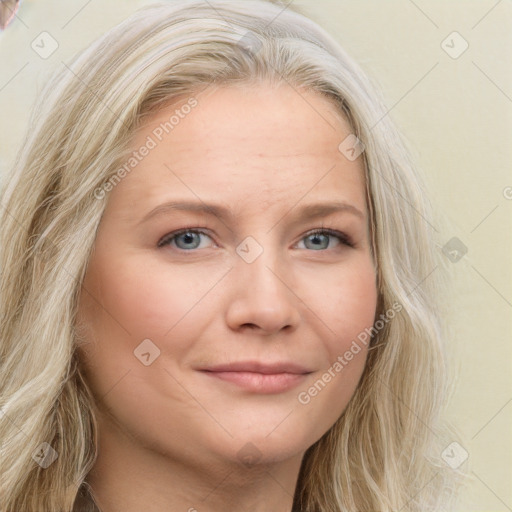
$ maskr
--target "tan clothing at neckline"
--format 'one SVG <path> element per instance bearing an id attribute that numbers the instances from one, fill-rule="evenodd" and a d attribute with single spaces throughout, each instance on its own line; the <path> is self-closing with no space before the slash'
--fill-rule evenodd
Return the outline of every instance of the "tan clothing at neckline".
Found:
<path id="1" fill-rule="evenodd" d="M 72 512 L 102 512 L 98 507 L 94 501 L 90 492 L 90 488 L 88 484 L 84 482 L 81 486 L 78 493 L 73 506 Z"/>

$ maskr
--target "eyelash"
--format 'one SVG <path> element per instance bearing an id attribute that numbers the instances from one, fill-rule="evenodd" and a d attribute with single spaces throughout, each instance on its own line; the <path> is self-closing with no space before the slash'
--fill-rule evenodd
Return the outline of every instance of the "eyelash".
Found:
<path id="1" fill-rule="evenodd" d="M 346 233 L 331 229 L 322 227 L 313 230 L 305 234 L 300 240 L 318 234 L 326 234 L 338 238 L 341 244 L 354 248 L 355 246 L 351 238 Z M 207 232 L 200 228 L 191 227 L 189 228 L 184 228 L 170 233 L 166 235 L 158 242 L 157 246 L 162 247 L 169 245 L 172 240 L 185 233 L 191 233 L 202 234 L 212 238 Z M 177 248 L 179 251 L 186 252 L 194 252 L 194 250 L 188 250 Z M 325 251 L 326 249 L 319 251 L 320 252 Z"/>

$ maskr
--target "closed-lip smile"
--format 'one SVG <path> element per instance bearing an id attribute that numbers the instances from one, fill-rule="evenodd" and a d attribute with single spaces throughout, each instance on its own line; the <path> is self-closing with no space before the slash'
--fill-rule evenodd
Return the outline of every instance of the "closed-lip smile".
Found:
<path id="1" fill-rule="evenodd" d="M 292 362 L 283 362 L 265 363 L 258 361 L 241 361 L 224 364 L 216 365 L 210 365 L 199 370 L 207 375 L 239 386 L 249 391 L 268 394 L 284 392 L 294 387 L 304 380 L 304 378 L 313 371 L 306 367 Z"/>

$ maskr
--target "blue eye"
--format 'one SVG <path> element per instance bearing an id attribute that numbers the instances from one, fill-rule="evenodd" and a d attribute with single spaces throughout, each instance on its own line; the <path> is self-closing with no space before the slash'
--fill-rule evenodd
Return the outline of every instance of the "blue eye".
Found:
<path id="1" fill-rule="evenodd" d="M 183 229 L 185 230 L 178 231 L 165 236 L 158 244 L 158 247 L 161 247 L 165 245 L 171 245 L 174 241 L 174 245 L 179 249 L 184 250 L 190 250 L 199 248 L 200 241 L 200 235 L 209 236 L 204 232 L 199 230 L 189 229 Z"/>
<path id="2" fill-rule="evenodd" d="M 306 248 L 311 248 L 315 250 L 322 249 L 324 250 L 329 248 L 329 244 L 330 242 L 329 237 L 337 239 L 342 244 L 353 248 L 353 244 L 350 239 L 347 235 L 341 232 L 335 230 L 325 229 L 320 229 L 309 233 L 301 240 L 308 240 L 312 242 L 308 247 L 306 243 Z"/>
<path id="3" fill-rule="evenodd" d="M 158 243 L 158 247 L 169 246 L 173 246 L 181 250 L 186 251 L 203 248 L 205 247 L 200 247 L 201 241 L 201 234 L 209 238 L 208 234 L 202 230 L 186 228 L 169 234 L 163 237 Z M 334 238 L 338 240 L 338 246 L 340 242 L 344 246 L 355 247 L 349 237 L 345 234 L 336 230 L 324 229 L 317 229 L 304 236 L 300 241 L 309 241 L 304 244 L 306 249 L 319 250 L 329 249 L 331 239 Z"/>

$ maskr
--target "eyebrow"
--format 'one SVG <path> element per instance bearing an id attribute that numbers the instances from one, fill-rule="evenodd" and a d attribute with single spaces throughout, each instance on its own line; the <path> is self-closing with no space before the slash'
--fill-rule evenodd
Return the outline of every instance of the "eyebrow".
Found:
<path id="1" fill-rule="evenodd" d="M 236 217 L 235 213 L 229 208 L 221 205 L 209 203 L 188 201 L 169 201 L 156 207 L 146 214 L 139 223 L 143 223 L 154 217 L 174 211 L 183 211 L 194 212 L 213 215 L 223 220 L 227 220 Z M 298 220 L 309 218 L 316 218 L 339 212 L 352 214 L 364 220 L 365 216 L 361 210 L 349 203 L 342 201 L 335 201 L 333 202 L 307 204 L 299 209 Z"/>

